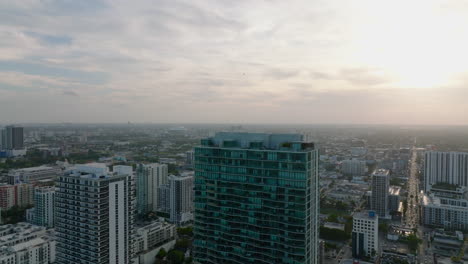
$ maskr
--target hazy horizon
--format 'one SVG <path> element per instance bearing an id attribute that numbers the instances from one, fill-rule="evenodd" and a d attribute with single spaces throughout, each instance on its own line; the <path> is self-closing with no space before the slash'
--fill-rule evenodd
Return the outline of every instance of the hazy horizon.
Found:
<path id="1" fill-rule="evenodd" d="M 117 123 L 182 124 L 186 123 L 225 124 L 348 125 L 467 126 L 468 99 L 468 7 L 461 1 L 416 0 L 412 1 L 349 1 L 327 0 L 311 1 L 241 0 L 237 1 L 213 0 L 200 1 L 176 0 L 141 1 L 103 0 L 56 1 L 27 0 L 23 1 L 0 1 L 0 124 L 21 123 Z"/>

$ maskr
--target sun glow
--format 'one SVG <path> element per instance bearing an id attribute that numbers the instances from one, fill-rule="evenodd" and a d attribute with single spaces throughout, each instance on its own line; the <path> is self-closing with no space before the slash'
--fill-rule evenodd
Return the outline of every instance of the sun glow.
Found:
<path id="1" fill-rule="evenodd" d="M 451 13 L 445 13 L 440 1 L 391 1 L 387 2 L 379 1 L 369 2 L 367 10 L 361 10 L 359 16 L 356 16 L 355 34 L 355 59 L 371 67 L 377 68 L 389 75 L 396 86 L 404 88 L 426 88 L 439 87 L 453 82 L 455 75 L 468 71 L 468 36 L 467 32 L 468 20 L 462 16 Z"/>

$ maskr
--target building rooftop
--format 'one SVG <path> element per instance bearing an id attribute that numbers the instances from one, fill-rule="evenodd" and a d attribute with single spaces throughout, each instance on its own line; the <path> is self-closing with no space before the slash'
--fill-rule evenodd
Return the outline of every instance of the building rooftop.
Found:
<path id="1" fill-rule="evenodd" d="M 201 146 L 214 147 L 250 149 L 280 150 L 289 151 L 302 151 L 316 148 L 312 142 L 307 142 L 303 141 L 303 136 L 299 134 L 278 134 L 256 133 L 232 132 L 219 132 L 213 137 L 202 139 Z"/>
<path id="2" fill-rule="evenodd" d="M 389 195 L 392 195 L 399 196 L 401 191 L 401 187 L 397 186 L 390 186 L 389 189 Z"/>
<path id="3" fill-rule="evenodd" d="M 373 175 L 376 176 L 388 176 L 389 174 L 389 170 L 385 169 L 376 169 L 378 170 L 374 171 Z"/>
<path id="4" fill-rule="evenodd" d="M 353 216 L 353 218 L 362 219 L 377 220 L 378 218 L 378 217 L 375 211 L 365 211 L 363 212 L 355 212 Z"/>
<path id="5" fill-rule="evenodd" d="M 110 172 L 110 171 L 106 164 L 102 163 L 89 163 L 87 164 L 80 164 L 76 165 L 65 172 L 65 176 L 71 176 L 89 179 L 94 179 L 98 180 L 103 179 L 107 179 L 114 176 L 122 176 L 128 174 L 132 172 L 132 166 L 124 166 L 120 165 L 114 166 L 114 172 Z"/>

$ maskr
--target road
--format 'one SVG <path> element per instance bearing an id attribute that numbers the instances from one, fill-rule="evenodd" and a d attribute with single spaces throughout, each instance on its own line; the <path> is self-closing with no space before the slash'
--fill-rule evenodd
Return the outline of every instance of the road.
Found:
<path id="1" fill-rule="evenodd" d="M 408 198 L 407 196 L 408 206 L 407 211 L 405 217 L 405 222 L 408 227 L 417 229 L 417 236 L 423 240 L 418 249 L 418 263 L 431 264 L 433 263 L 432 258 L 432 252 L 430 248 L 428 248 L 429 238 L 428 240 L 427 231 L 423 227 L 419 225 L 420 221 L 419 216 L 420 218 L 419 193 L 419 187 L 420 181 L 418 175 L 419 167 L 417 163 L 417 152 L 413 147 L 412 151 L 412 155 L 410 163 L 410 173 L 408 181 Z"/>
<path id="2" fill-rule="evenodd" d="M 411 228 L 418 228 L 419 224 L 419 210 L 418 201 L 419 187 L 418 170 L 419 170 L 417 162 L 416 163 L 417 157 L 417 152 L 413 147 L 412 154 L 410 165 L 410 173 L 408 181 L 408 199 L 407 197 L 408 204 L 407 211 L 405 217 L 405 224 Z"/>

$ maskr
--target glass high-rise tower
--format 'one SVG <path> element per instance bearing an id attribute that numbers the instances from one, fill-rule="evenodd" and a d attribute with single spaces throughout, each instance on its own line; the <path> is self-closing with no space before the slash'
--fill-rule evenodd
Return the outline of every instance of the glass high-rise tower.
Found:
<path id="1" fill-rule="evenodd" d="M 206 264 L 225 263 L 245 264 L 249 263 L 264 264 L 278 263 L 301 264 L 318 264 L 318 216 L 319 212 L 318 151 L 313 143 L 303 141 L 303 137 L 298 134 L 230 133 L 221 132 L 210 138 L 202 139 L 201 146 L 195 148 L 195 191 L 194 258 L 197 263 Z"/>

